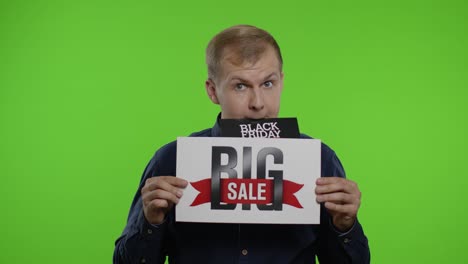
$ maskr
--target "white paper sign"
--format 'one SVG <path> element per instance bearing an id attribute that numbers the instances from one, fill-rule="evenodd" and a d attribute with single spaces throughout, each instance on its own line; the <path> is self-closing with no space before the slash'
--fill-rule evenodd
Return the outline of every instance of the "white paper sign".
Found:
<path id="1" fill-rule="evenodd" d="M 321 167 L 321 144 L 319 139 L 302 139 L 234 138 L 205 137 L 179 137 L 177 141 L 177 176 L 190 182 L 176 208 L 176 221 L 189 222 L 236 223 L 316 224 L 320 224 L 320 205 L 316 202 L 315 187 L 315 181 L 320 175 Z"/>

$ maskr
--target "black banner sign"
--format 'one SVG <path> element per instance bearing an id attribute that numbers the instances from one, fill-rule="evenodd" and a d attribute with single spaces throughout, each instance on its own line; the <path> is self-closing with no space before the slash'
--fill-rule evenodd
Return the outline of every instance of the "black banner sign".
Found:
<path id="1" fill-rule="evenodd" d="M 256 120 L 252 119 L 221 119 L 219 120 L 221 131 L 221 137 L 232 137 L 255 138 L 299 138 L 299 129 L 297 121 L 297 118 L 272 118 L 270 119 L 260 119 Z"/>

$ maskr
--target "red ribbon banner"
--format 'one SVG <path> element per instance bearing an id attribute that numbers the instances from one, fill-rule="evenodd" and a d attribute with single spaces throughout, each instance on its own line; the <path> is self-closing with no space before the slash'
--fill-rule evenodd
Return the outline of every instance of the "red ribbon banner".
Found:
<path id="1" fill-rule="evenodd" d="M 221 202 L 229 204 L 271 204 L 273 201 L 273 195 L 274 183 L 272 179 L 221 179 L 220 194 Z M 202 204 L 211 202 L 211 179 L 210 178 L 190 183 L 196 190 L 200 192 L 196 197 L 190 206 L 196 206 Z M 283 203 L 298 208 L 303 208 L 302 206 L 294 195 L 298 191 L 303 187 L 303 184 L 299 184 L 288 180 L 283 180 Z"/>

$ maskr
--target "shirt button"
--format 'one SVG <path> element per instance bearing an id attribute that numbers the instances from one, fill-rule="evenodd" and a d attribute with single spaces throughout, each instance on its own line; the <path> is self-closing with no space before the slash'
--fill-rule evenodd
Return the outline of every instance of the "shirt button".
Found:
<path id="1" fill-rule="evenodd" d="M 152 230 L 150 229 L 148 229 L 147 232 L 148 234 L 152 234 Z"/>
<path id="2" fill-rule="evenodd" d="M 344 238 L 344 243 L 346 243 L 346 244 L 352 241 L 350 240 L 352 239 L 346 238 Z"/>
<path id="3" fill-rule="evenodd" d="M 248 253 L 249 252 L 245 249 L 244 249 L 241 251 L 242 255 L 246 256 Z"/>

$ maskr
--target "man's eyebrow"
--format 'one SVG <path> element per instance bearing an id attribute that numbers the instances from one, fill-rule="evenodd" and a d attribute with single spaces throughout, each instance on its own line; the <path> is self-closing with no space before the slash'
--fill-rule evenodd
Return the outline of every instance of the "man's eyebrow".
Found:
<path id="1" fill-rule="evenodd" d="M 237 80 L 243 83 L 248 83 L 250 82 L 238 76 L 233 76 L 230 78 L 230 82 Z M 277 73 L 274 72 L 268 75 L 262 80 L 266 81 L 273 78 L 273 77 L 277 77 L 278 76 Z"/>
<path id="2" fill-rule="evenodd" d="M 230 78 L 230 82 L 237 80 L 243 83 L 247 83 L 249 81 L 242 79 L 243 78 L 236 76 L 234 76 Z"/>
<path id="3" fill-rule="evenodd" d="M 278 76 L 277 73 L 274 72 L 270 74 L 264 78 L 264 81 L 266 81 L 273 78 L 273 77 L 277 77 Z"/>

